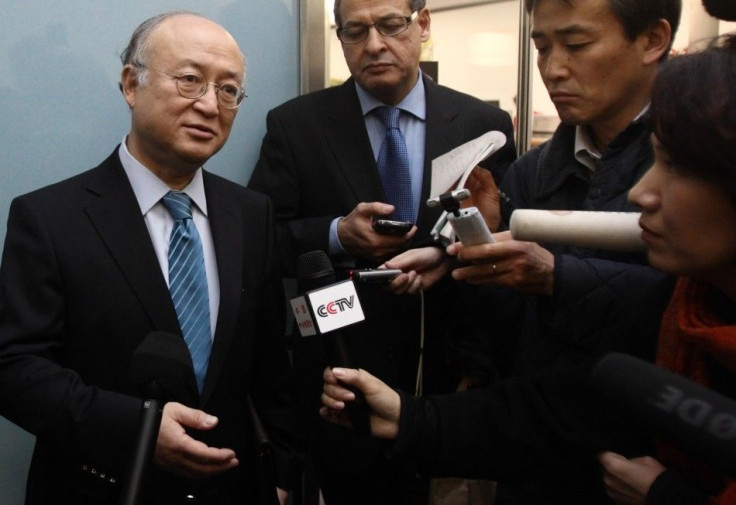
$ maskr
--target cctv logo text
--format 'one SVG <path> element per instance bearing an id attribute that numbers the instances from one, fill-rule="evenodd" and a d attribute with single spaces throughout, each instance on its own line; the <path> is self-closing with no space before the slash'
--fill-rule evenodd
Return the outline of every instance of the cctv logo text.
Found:
<path id="1" fill-rule="evenodd" d="M 317 308 L 317 314 L 321 317 L 328 317 L 353 308 L 354 306 L 354 295 L 352 295 L 348 298 L 341 298 L 337 300 L 322 305 Z"/>

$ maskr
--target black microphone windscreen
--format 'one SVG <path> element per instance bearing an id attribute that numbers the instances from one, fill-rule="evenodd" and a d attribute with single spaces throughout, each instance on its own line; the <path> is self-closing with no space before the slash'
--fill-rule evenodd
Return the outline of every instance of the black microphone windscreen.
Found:
<path id="1" fill-rule="evenodd" d="M 155 331 L 148 334 L 135 350 L 131 358 L 131 377 L 133 382 L 143 395 L 148 398 L 174 400 L 183 402 L 191 396 L 187 386 L 194 377 L 190 353 L 182 337 L 169 332 Z M 153 383 L 160 391 L 151 390 Z"/>
<path id="2" fill-rule="evenodd" d="M 736 401 L 641 359 L 618 353 L 609 353 L 596 364 L 591 375 L 591 383 L 612 405 L 623 410 L 639 423 L 650 430 L 653 435 L 669 442 L 695 457 L 730 475 L 736 475 Z"/>
<path id="3" fill-rule="evenodd" d="M 325 252 L 321 250 L 316 250 L 300 255 L 297 260 L 298 288 L 299 292 L 304 294 L 317 289 L 326 288 L 335 283 L 336 277 L 331 261 Z M 351 368 L 355 368 L 351 359 L 347 343 L 343 337 L 341 329 L 337 328 L 321 332 L 326 336 L 322 339 L 329 360 L 335 365 Z M 346 386 L 355 396 L 354 401 L 347 403 L 346 408 L 349 417 L 356 432 L 368 437 L 371 431 L 367 404 L 363 395 L 356 387 Z"/>
<path id="4" fill-rule="evenodd" d="M 298 257 L 297 262 L 298 291 L 302 293 L 330 285 L 334 283 L 336 279 L 334 270 L 331 261 L 325 252 L 321 250 L 316 250 L 302 254 Z"/>
<path id="5" fill-rule="evenodd" d="M 736 1 L 732 0 L 703 0 L 702 2 L 705 9 L 710 15 L 716 18 L 727 21 L 736 21 Z"/>

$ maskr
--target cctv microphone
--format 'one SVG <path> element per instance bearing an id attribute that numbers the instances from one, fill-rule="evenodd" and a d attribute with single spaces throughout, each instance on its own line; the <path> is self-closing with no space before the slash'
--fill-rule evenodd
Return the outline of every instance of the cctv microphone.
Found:
<path id="1" fill-rule="evenodd" d="M 587 248 L 626 252 L 636 252 L 645 250 L 645 243 L 641 238 L 641 229 L 638 223 L 640 212 L 616 212 L 518 209 L 513 212 L 510 222 L 511 235 L 516 240 L 545 243 L 558 243 Z"/>
<path id="2" fill-rule="evenodd" d="M 736 476 L 736 405 L 735 401 L 675 374 L 640 359 L 618 353 L 609 353 L 594 366 L 591 377 L 591 384 L 616 406 L 622 409 L 651 430 L 657 436 L 677 446 L 715 468 L 731 476 Z"/>
<path id="3" fill-rule="evenodd" d="M 120 505 L 135 505 L 139 500 L 145 475 L 155 447 L 160 426 L 163 406 L 167 397 L 178 396 L 189 379 L 193 379 L 191 357 L 182 337 L 166 332 L 156 331 L 148 334 L 131 356 L 131 375 L 133 382 L 145 397 L 140 417 L 138 436 L 136 440 L 134 450 L 122 489 Z"/>
<path id="4" fill-rule="evenodd" d="M 324 251 L 316 250 L 300 255 L 297 261 L 298 289 L 301 295 L 291 300 L 292 308 L 301 336 L 324 335 L 324 343 L 330 360 L 335 367 L 356 368 L 352 363 L 348 348 L 340 329 L 359 322 L 365 319 L 353 280 L 336 282 L 335 273 L 330 260 Z M 346 412 L 356 432 L 365 435 L 370 435 L 370 425 L 369 412 L 363 394 L 356 388 L 344 385 L 356 396 L 353 402 L 346 402 Z"/>

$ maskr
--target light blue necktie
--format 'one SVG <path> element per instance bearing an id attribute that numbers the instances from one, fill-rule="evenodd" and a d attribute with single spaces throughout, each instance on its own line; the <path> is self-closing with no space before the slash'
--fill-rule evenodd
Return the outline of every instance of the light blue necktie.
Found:
<path id="1" fill-rule="evenodd" d="M 376 109 L 376 113 L 386 128 L 386 134 L 380 149 L 377 164 L 382 183 L 388 202 L 395 206 L 395 210 L 393 216 L 395 220 L 414 222 L 414 209 L 408 153 L 405 140 L 399 128 L 400 109 L 393 107 L 383 106 Z"/>
<path id="2" fill-rule="evenodd" d="M 191 199 L 183 192 L 168 192 L 163 199 L 163 203 L 174 219 L 175 223 L 171 233 L 169 245 L 169 288 L 183 335 L 191 355 L 198 387 L 201 394 L 206 375 L 212 344 L 207 280 L 201 240 L 192 218 Z"/>

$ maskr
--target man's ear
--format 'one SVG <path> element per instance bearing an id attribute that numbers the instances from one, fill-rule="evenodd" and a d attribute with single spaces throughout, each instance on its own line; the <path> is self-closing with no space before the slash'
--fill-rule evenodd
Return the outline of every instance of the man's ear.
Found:
<path id="1" fill-rule="evenodd" d="M 658 62 L 669 49 L 674 35 L 669 22 L 664 19 L 660 19 L 639 37 L 643 37 L 644 63 L 648 65 Z"/>
<path id="2" fill-rule="evenodd" d="M 139 85 L 138 81 L 139 69 L 132 65 L 128 64 L 123 67 L 121 74 L 120 89 L 130 109 L 134 107 L 136 99 L 136 96 Z"/>
<path id="3" fill-rule="evenodd" d="M 420 11 L 417 21 L 421 29 L 421 42 L 425 42 L 430 39 L 431 33 L 430 26 L 431 22 L 429 9 L 425 7 L 425 8 Z"/>

